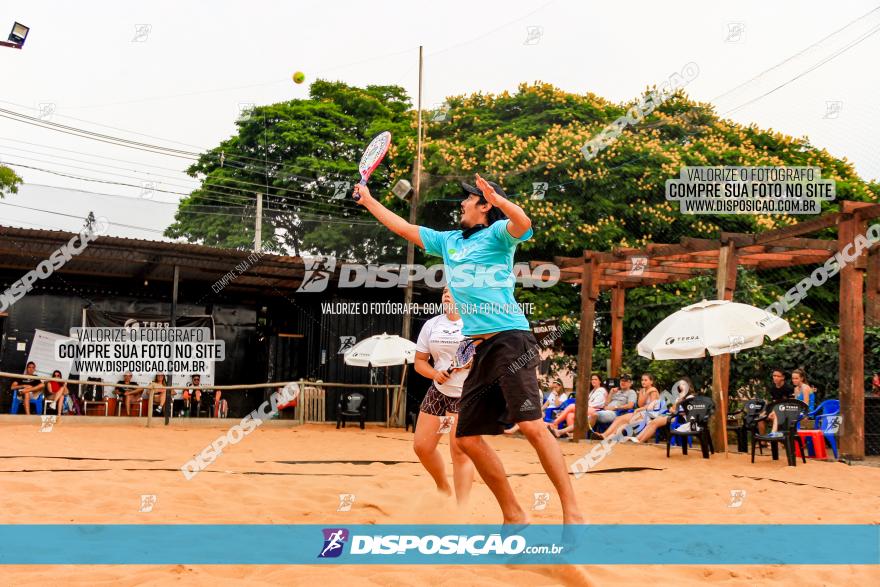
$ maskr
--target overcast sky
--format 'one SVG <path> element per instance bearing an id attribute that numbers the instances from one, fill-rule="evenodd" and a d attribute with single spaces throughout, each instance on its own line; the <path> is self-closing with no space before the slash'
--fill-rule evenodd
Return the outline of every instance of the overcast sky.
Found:
<path id="1" fill-rule="evenodd" d="M 880 179 L 878 55 L 880 51 L 880 9 L 875 2 L 695 2 L 472 1 L 448 0 L 443 2 L 239 1 L 60 2 L 0 0 L 0 34 L 4 40 L 16 20 L 32 28 L 23 51 L 0 47 L 0 107 L 91 131 L 189 151 L 209 149 L 232 134 L 240 106 L 308 97 L 308 82 L 318 78 L 340 80 L 350 84 L 400 84 L 416 99 L 418 46 L 425 45 L 424 108 L 442 103 L 447 95 L 515 90 L 519 83 L 543 80 L 570 92 L 592 92 L 615 101 L 631 100 L 648 85 L 661 83 L 691 61 L 699 65 L 699 75 L 685 88 L 693 98 L 714 103 L 723 116 L 808 139 L 836 156 L 848 158 L 865 179 Z M 55 173 L 15 166 L 27 184 L 0 202 L 0 225 L 75 229 L 89 210 L 112 221 L 111 234 L 156 240 L 172 219 L 179 194 L 144 191 L 143 182 L 153 182 L 157 190 L 186 193 L 197 184 L 182 172 L 190 161 L 83 139 L 0 117 L 0 161 L 50 170 Z M 306 73 L 306 83 L 296 86 L 289 77 L 297 70 Z M 64 177 L 58 173 L 102 180 L 106 183 Z"/>

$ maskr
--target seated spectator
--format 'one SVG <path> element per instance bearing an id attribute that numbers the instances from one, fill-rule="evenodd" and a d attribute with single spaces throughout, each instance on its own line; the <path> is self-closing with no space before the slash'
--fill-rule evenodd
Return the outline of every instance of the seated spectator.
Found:
<path id="1" fill-rule="evenodd" d="M 689 377 L 685 377 L 673 387 L 673 393 L 678 388 L 678 394 L 672 406 L 668 407 L 668 412 L 664 414 L 660 413 L 658 408 L 659 398 L 654 406 L 655 409 L 646 411 L 646 415 L 649 419 L 646 425 L 638 435 L 629 439 L 634 442 L 645 442 L 654 437 L 658 429 L 663 428 L 675 419 L 681 404 L 684 400 L 697 394 L 695 387 Z M 680 430 L 684 426 L 691 426 L 686 423 L 678 427 Z"/>
<path id="2" fill-rule="evenodd" d="M 880 396 L 880 373 L 874 372 L 872 376 L 871 391 L 874 396 Z"/>
<path id="3" fill-rule="evenodd" d="M 767 405 L 765 413 L 772 424 L 774 432 L 776 427 L 775 414 L 772 409 L 772 404 L 788 399 L 794 399 L 794 388 L 786 380 L 786 375 L 784 371 L 780 369 L 774 369 L 772 372 L 772 381 L 767 390 L 771 400 Z M 758 428 L 761 434 L 765 433 L 766 429 L 764 421 L 758 421 Z"/>
<path id="4" fill-rule="evenodd" d="M 32 361 L 27 363 L 25 373 L 25 377 L 19 380 L 13 380 L 10 390 L 19 395 L 24 406 L 26 415 L 30 415 L 30 402 L 32 394 L 36 398 L 42 393 L 45 387 L 45 383 L 31 377 L 36 373 L 36 364 Z"/>
<path id="5" fill-rule="evenodd" d="M 598 373 L 593 373 L 590 380 L 591 390 L 588 399 L 588 418 L 591 422 L 591 427 L 595 420 L 595 415 L 605 405 L 607 398 L 607 390 L 601 384 L 601 379 Z M 572 404 L 562 411 L 552 423 L 548 424 L 548 428 L 558 438 L 571 433 L 574 429 L 574 424 L 576 409 L 576 404 Z M 564 421 L 566 422 L 566 427 L 560 431 L 557 425 Z"/>
<path id="6" fill-rule="evenodd" d="M 772 402 L 777 402 L 786 399 L 794 399 L 794 388 L 786 380 L 786 375 L 784 371 L 780 369 L 774 369 L 772 373 L 772 382 L 767 390 Z"/>
<path id="7" fill-rule="evenodd" d="M 608 428 L 601 434 L 596 434 L 599 438 L 604 439 L 612 436 L 625 426 L 631 423 L 634 425 L 640 423 L 642 419 L 646 417 L 651 418 L 655 417 L 659 406 L 659 392 L 655 386 L 655 381 L 653 375 L 649 373 L 644 373 L 641 377 L 641 386 L 637 396 L 638 407 L 631 413 L 622 414 L 613 419 Z"/>
<path id="8" fill-rule="evenodd" d="M 617 410 L 629 410 L 635 407 L 637 399 L 636 391 L 632 389 L 632 375 L 625 374 L 620 379 L 620 388 L 613 387 L 606 403 L 603 408 L 596 413 L 595 421 L 601 423 L 611 424 L 617 416 Z"/>
<path id="9" fill-rule="evenodd" d="M 816 391 L 808 384 L 804 369 L 797 368 L 792 371 L 791 377 L 793 390 L 795 395 L 794 397 L 799 400 L 812 407 L 812 397 Z"/>
<path id="10" fill-rule="evenodd" d="M 139 403 L 144 396 L 144 388 L 122 388 L 118 387 L 114 389 L 116 394 L 121 394 L 124 398 L 125 410 L 126 416 L 130 415 L 131 409 L 131 405 Z M 123 379 L 116 384 L 118 385 L 131 385 L 133 380 L 131 372 L 127 372 L 123 375 Z"/>
<path id="11" fill-rule="evenodd" d="M 122 379 L 117 382 L 112 391 L 112 392 L 118 401 L 123 402 L 125 398 L 125 393 L 130 390 L 128 388 L 120 387 L 118 386 L 125 385 L 132 385 L 132 372 L 127 372 L 123 374 Z"/>
<path id="12" fill-rule="evenodd" d="M 203 402 L 207 406 L 212 417 L 225 417 L 227 406 L 226 400 L 222 398 L 222 390 L 205 389 L 200 386 L 200 374 L 195 374 L 192 379 L 192 388 L 186 390 L 189 392 L 193 402 L 191 412 L 197 417 Z"/>
<path id="13" fill-rule="evenodd" d="M 193 374 L 191 377 L 187 388 L 183 390 L 184 405 L 188 417 L 198 417 L 198 410 L 201 399 L 200 374 Z"/>
<path id="14" fill-rule="evenodd" d="M 558 407 L 568 399 L 568 395 L 564 390 L 561 380 L 554 380 L 550 385 L 551 390 L 542 406 L 542 410 Z"/>
<path id="15" fill-rule="evenodd" d="M 559 407 L 569 399 L 569 394 L 564 391 L 564 387 L 561 380 L 557 379 L 550 384 L 551 390 L 542 405 L 542 411 L 545 410 Z M 519 427 L 516 423 L 504 430 L 504 434 L 513 434 L 519 431 Z"/>
<path id="16" fill-rule="evenodd" d="M 46 390 L 44 394 L 44 414 L 48 414 L 50 407 L 57 410 L 57 415 L 60 420 L 62 414 L 65 396 L 69 395 L 66 382 L 58 382 L 50 381 L 46 383 Z M 62 374 L 58 369 L 52 372 L 52 378 L 63 378 Z M 51 407 L 48 403 L 52 402 Z"/>
<path id="17" fill-rule="evenodd" d="M 143 397 L 148 398 L 150 390 L 153 390 L 153 405 L 152 407 L 155 411 L 157 408 L 160 415 L 163 412 L 166 399 L 167 386 L 166 381 L 166 377 L 164 373 L 156 373 L 154 380 L 145 387 Z"/>

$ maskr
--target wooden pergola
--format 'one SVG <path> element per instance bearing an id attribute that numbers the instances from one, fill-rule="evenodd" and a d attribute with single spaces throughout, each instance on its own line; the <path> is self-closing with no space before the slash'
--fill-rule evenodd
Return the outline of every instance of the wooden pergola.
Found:
<path id="1" fill-rule="evenodd" d="M 790 226 L 758 234 L 722 233 L 719 239 L 682 238 L 678 244 L 649 244 L 645 249 L 619 248 L 611 252 L 585 251 L 582 258 L 560 257 L 553 260 L 561 269 L 563 282 L 581 284 L 581 315 L 576 390 L 581 391 L 576 402 L 575 442 L 585 437 L 587 426 L 587 393 L 593 361 L 595 309 L 600 290 L 611 290 L 611 377 L 618 376 L 622 361 L 626 289 L 681 281 L 701 275 L 715 274 L 718 299 L 732 300 L 736 285 L 737 266 L 755 270 L 821 264 L 866 231 L 870 219 L 880 217 L 880 205 L 842 200 L 840 212 L 830 213 Z M 864 459 L 864 325 L 880 325 L 880 245 L 865 250 L 856 260 L 843 266 L 840 272 L 840 344 L 839 395 L 842 417 L 840 443 L 841 456 L 851 459 Z M 713 356 L 712 395 L 718 409 L 712 423 L 713 444 L 720 453 L 727 450 L 727 405 L 731 355 Z M 806 238 L 809 234 L 837 226 L 838 240 Z M 866 300 L 863 305 L 866 278 L 868 286 Z"/>

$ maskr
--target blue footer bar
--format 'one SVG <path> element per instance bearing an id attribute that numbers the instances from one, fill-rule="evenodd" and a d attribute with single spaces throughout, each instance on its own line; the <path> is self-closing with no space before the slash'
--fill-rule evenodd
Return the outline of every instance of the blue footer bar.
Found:
<path id="1" fill-rule="evenodd" d="M 493 525 L 186 525 L 155 524 L 123 525 L 47 525 L 0 525 L 0 564 L 487 564 L 597 564 L 756 565 L 773 564 L 880 565 L 880 525 L 532 525 L 522 528 Z"/>

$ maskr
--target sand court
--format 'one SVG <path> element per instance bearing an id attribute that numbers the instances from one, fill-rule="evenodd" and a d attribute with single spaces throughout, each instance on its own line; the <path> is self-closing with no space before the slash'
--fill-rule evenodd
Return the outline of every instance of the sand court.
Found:
<path id="1" fill-rule="evenodd" d="M 94 427 L 70 418 L 55 425 L 51 432 L 40 432 L 40 418 L 18 418 L 0 431 L 0 506 L 5 524 L 497 524 L 501 515 L 490 491 L 477 479 L 469 506 L 459 509 L 453 499 L 439 495 L 412 451 L 412 433 L 376 426 L 338 430 L 329 425 L 281 426 L 277 422 L 253 432 L 188 481 L 179 468 L 227 429 L 230 420 L 214 425 L 146 428 L 118 423 Z M 747 455 L 733 453 L 702 460 L 698 452 L 666 458 L 661 445 L 616 445 L 595 470 L 572 482 L 590 524 L 849 524 L 880 524 L 880 468 L 811 461 L 793 468 L 764 456 L 751 466 Z M 456 566 L 166 565 L 162 566 L 6 566 L 4 584 L 40 584 L 59 575 L 63 584 L 165 585 L 184 579 L 195 584 L 305 584 L 317 578 L 327 584 L 377 584 L 582 585 L 587 578 L 595 584 L 644 584 L 641 571 L 658 572 L 682 585 L 710 582 L 734 585 L 755 583 L 816 585 L 877 580 L 878 567 L 852 566 L 582 566 Z M 514 490 L 536 524 L 556 524 L 562 520 L 558 501 L 530 446 L 521 438 L 497 437 L 489 441 L 501 454 Z M 561 442 L 567 464 L 588 453 L 593 444 Z M 550 501 L 536 509 L 535 493 L 550 493 Z M 339 511 L 342 494 L 352 495 L 349 511 Z M 731 508 L 732 491 L 744 492 L 740 506 Z M 441 441 L 449 476 L 448 447 Z"/>

